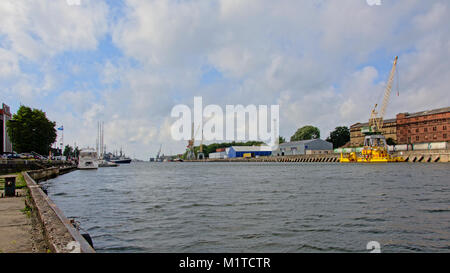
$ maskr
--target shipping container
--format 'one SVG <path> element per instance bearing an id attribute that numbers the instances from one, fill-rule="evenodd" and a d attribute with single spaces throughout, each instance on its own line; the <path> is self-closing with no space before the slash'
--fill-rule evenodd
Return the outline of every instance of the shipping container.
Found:
<path id="1" fill-rule="evenodd" d="M 448 142 L 434 142 L 436 143 L 431 143 L 431 149 L 436 150 L 445 150 L 449 148 Z"/>
<path id="2" fill-rule="evenodd" d="M 449 145 L 448 146 L 448 142 L 436 142 L 432 143 L 427 143 L 413 144 L 413 149 L 416 150 L 443 150 L 448 149 Z"/>

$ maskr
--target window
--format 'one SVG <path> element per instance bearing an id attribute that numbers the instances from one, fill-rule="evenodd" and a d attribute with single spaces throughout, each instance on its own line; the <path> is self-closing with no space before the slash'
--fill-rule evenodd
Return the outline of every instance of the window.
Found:
<path id="1" fill-rule="evenodd" d="M 435 125 L 433 128 L 433 131 L 437 131 L 437 127 Z"/>
<path id="2" fill-rule="evenodd" d="M 419 131 L 418 127 L 416 130 L 416 133 L 420 132 Z"/>
<path id="3" fill-rule="evenodd" d="M 447 126 L 443 126 L 443 130 L 447 130 Z"/>
<path id="4" fill-rule="evenodd" d="M 443 138 L 446 139 L 447 138 L 447 134 L 443 134 Z"/>
<path id="5" fill-rule="evenodd" d="M 433 137 L 433 139 L 437 139 L 437 135 L 435 134 Z"/>
<path id="6" fill-rule="evenodd" d="M 424 132 L 428 132 L 428 128 L 424 128 Z"/>
<path id="7" fill-rule="evenodd" d="M 419 139 L 419 136 L 416 136 L 416 141 L 419 141 L 420 137 Z"/>

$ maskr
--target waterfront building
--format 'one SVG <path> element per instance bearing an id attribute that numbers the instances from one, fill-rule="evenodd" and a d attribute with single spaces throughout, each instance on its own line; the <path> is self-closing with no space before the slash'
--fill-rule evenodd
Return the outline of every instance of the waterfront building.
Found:
<path id="1" fill-rule="evenodd" d="M 395 119 L 390 119 L 384 120 L 382 131 L 382 133 L 387 139 L 391 138 L 396 144 L 411 144 L 435 142 L 446 142 L 450 141 L 450 134 L 449 130 L 450 124 L 450 107 L 412 113 L 401 113 L 397 114 Z M 363 145 L 364 139 L 364 135 L 361 131 L 362 127 L 368 126 L 368 123 L 355 123 L 350 128 L 350 142 L 348 146 L 353 147 L 359 147 Z"/>
<path id="2" fill-rule="evenodd" d="M 266 156 L 270 156 L 272 153 L 272 148 L 268 146 L 232 146 L 228 148 L 226 148 L 226 154 L 228 158 L 237 158 L 251 156 L 251 157 Z"/>
<path id="3" fill-rule="evenodd" d="M 217 152 L 211 153 L 209 153 L 209 158 L 212 159 L 226 159 L 228 156 L 224 148 L 224 151 Z"/>
<path id="4" fill-rule="evenodd" d="M 6 126 L 8 119 L 9 121 L 12 117 L 10 110 L 10 107 L 3 103 L 2 106 L 0 110 L 0 126 L 1 124 L 0 135 L 1 139 L 0 140 L 1 142 L 0 149 L 1 147 L 0 154 L 5 153 L 10 153 L 13 151 L 12 148 L 12 144 L 7 133 L 7 126 Z"/>
<path id="5" fill-rule="evenodd" d="M 358 147 L 363 146 L 364 142 L 365 135 L 361 132 L 361 129 L 366 126 L 370 126 L 369 125 L 368 121 L 367 123 L 357 123 L 350 126 L 350 147 Z M 383 125 L 382 130 L 381 130 L 383 135 L 388 139 L 390 138 L 395 142 L 397 142 L 397 120 L 395 119 L 385 119 Z"/>
<path id="6" fill-rule="evenodd" d="M 397 114 L 397 134 L 398 144 L 412 144 L 434 142 L 446 142 L 450 141 L 450 106 L 445 108 L 443 108 L 413 113 L 401 113 Z"/>
<path id="7" fill-rule="evenodd" d="M 312 140 L 295 141 L 291 142 L 283 143 L 279 145 L 278 149 L 274 150 L 272 154 L 275 156 L 296 155 L 315 154 L 321 154 L 332 153 L 333 149 L 333 144 L 324 140 L 320 139 L 310 139 Z"/>

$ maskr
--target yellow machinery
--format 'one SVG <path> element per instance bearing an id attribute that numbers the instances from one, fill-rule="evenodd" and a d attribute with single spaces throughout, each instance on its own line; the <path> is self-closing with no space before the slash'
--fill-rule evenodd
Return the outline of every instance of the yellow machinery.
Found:
<path id="1" fill-rule="evenodd" d="M 400 157 L 391 157 L 388 151 L 388 148 L 385 137 L 381 132 L 383 125 L 383 119 L 389 100 L 395 73 L 398 57 L 395 58 L 386 88 L 380 113 L 377 112 L 377 103 L 371 113 L 368 127 L 363 127 L 361 131 L 365 135 L 364 146 L 360 153 L 353 152 L 349 154 L 345 155 L 341 152 L 340 163 L 374 163 L 397 162 L 404 162 L 404 159 Z"/>

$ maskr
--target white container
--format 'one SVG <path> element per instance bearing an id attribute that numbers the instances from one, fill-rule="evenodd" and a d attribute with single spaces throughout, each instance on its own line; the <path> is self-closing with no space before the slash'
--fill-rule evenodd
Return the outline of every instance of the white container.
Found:
<path id="1" fill-rule="evenodd" d="M 413 150 L 427 150 L 431 149 L 431 143 L 422 143 L 418 144 L 413 144 Z"/>
<path id="2" fill-rule="evenodd" d="M 435 143 L 430 143 L 431 147 L 431 149 L 436 150 L 444 150 L 448 149 L 449 145 L 448 146 L 448 142 L 433 142 Z"/>

